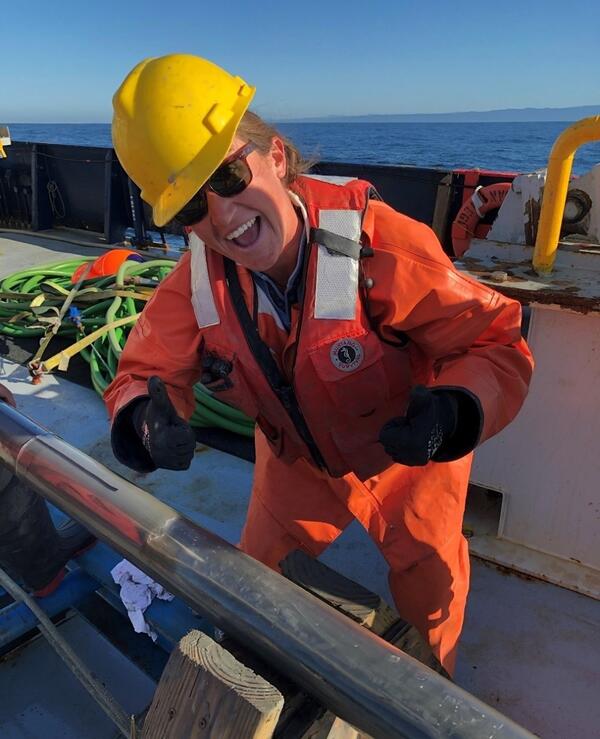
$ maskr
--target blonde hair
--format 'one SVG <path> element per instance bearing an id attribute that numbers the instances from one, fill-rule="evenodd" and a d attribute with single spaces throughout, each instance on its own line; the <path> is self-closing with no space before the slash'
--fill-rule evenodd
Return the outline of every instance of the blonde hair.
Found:
<path id="1" fill-rule="evenodd" d="M 300 175 L 308 171 L 315 162 L 304 158 L 294 144 L 271 125 L 267 123 L 259 116 L 251 111 L 247 110 L 241 120 L 236 132 L 239 137 L 255 144 L 259 152 L 266 154 L 271 150 L 273 138 L 277 137 L 281 139 L 284 145 L 287 164 L 285 184 L 289 185 Z"/>

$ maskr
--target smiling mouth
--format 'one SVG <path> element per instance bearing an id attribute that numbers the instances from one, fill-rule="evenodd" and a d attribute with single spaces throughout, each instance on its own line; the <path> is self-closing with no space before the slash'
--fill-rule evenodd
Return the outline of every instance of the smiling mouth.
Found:
<path id="1" fill-rule="evenodd" d="M 226 236 L 226 240 L 231 241 L 237 246 L 247 248 L 253 245 L 259 237 L 261 225 L 261 220 L 259 216 L 256 216 L 243 224 Z"/>

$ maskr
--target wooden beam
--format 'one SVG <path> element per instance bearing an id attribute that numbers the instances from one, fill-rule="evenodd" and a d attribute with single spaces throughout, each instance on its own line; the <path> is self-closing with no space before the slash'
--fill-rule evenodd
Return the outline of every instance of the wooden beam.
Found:
<path id="1" fill-rule="evenodd" d="M 336 717 L 333 722 L 330 730 L 327 736 L 327 739 L 357 739 L 366 738 L 366 735 L 362 734 L 349 724 L 338 717 Z"/>
<path id="2" fill-rule="evenodd" d="M 315 595 L 363 626 L 396 646 L 437 672 L 449 678 L 448 674 L 433 654 L 429 645 L 416 628 L 402 619 L 395 609 L 391 607 L 378 595 L 337 572 L 300 550 L 295 550 L 289 554 L 280 566 L 284 575 L 294 582 Z"/>
<path id="3" fill-rule="evenodd" d="M 332 569 L 300 550 L 295 550 L 289 554 L 281 564 L 282 573 L 289 579 L 310 592 L 369 630 L 381 635 L 399 619 L 399 615 L 376 594 Z"/>
<path id="4" fill-rule="evenodd" d="M 288 555 L 280 565 L 282 572 L 286 577 L 324 601 L 367 629 L 380 636 L 439 673 L 449 678 L 447 673 L 433 654 L 428 643 L 415 628 L 401 618 L 395 609 L 391 607 L 378 595 L 349 579 L 300 550 L 295 550 Z M 301 739 L 368 739 L 367 735 L 361 733 L 338 717 L 327 711 L 322 717 L 316 720 Z"/>
<path id="5" fill-rule="evenodd" d="M 298 739 L 373 739 L 352 726 L 327 710 L 325 715 L 313 723 Z"/>
<path id="6" fill-rule="evenodd" d="M 268 682 L 245 666 L 209 637 L 196 629 L 184 636 L 172 653 L 163 673 L 144 724 L 143 739 L 270 739 L 275 728 L 284 702 L 281 693 Z"/>

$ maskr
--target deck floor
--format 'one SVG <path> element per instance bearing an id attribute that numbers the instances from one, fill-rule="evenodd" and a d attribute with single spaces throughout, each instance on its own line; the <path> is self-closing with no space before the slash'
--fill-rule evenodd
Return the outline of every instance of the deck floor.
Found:
<path id="1" fill-rule="evenodd" d="M 111 739 L 120 735 L 112 723 L 104 714 L 42 636 L 38 637 L 0 662 L 0 694 L 2 698 L 0 710 L 0 736 L 4 739 L 83 739 Z M 74 615 L 60 625 L 59 633 L 84 661 L 94 674 L 129 715 L 136 715 L 145 709 L 154 695 L 155 683 L 116 649 L 81 617 Z"/>
<path id="2" fill-rule="evenodd" d="M 456 682 L 538 735 L 548 739 L 600 737 L 600 702 L 597 698 L 600 681 L 600 605 L 597 601 L 550 584 L 505 572 L 472 557 L 472 583 L 456 676 Z M 252 477 L 252 464 L 215 450 L 199 447 L 193 465 L 185 474 L 162 471 L 143 476 L 121 467 L 113 458 L 108 438 L 108 424 L 104 405 L 92 390 L 68 381 L 59 375 L 45 377 L 40 385 L 33 386 L 24 367 L 6 359 L 0 367 L 0 381 L 8 385 L 17 398 L 21 410 L 74 445 L 205 526 L 232 542 L 237 540 L 244 519 Z M 15 712 L 26 717 L 40 701 L 38 693 L 29 695 L 27 675 L 36 669 L 49 671 L 52 658 L 37 647 L 35 654 L 28 648 L 21 650 L 10 663 L 0 662 L 0 735 L 18 738 L 37 736 L 25 720 L 17 722 Z M 385 563 L 360 526 L 353 523 L 322 557 L 324 562 L 389 599 Z M 65 254 L 90 254 L 89 249 L 45 241 L 29 235 L 16 240 L 0 234 L 0 276 L 28 266 L 58 260 Z M 58 691 L 49 703 L 56 709 L 56 721 L 46 721 L 43 736 L 49 738 L 76 735 L 63 732 L 62 726 L 79 712 L 67 691 Z M 12 735 L 3 732 L 10 720 Z"/>

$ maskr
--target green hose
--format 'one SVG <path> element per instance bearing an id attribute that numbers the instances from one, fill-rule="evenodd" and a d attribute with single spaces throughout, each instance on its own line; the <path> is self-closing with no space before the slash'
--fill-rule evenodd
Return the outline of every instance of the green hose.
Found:
<path id="1" fill-rule="evenodd" d="M 42 319 L 57 316 L 67 294 L 72 288 L 71 277 L 79 266 L 94 259 L 90 257 L 43 265 L 14 273 L 0 280 L 0 333 L 15 337 L 43 337 L 49 324 Z M 106 294 L 95 303 L 78 303 L 76 295 L 73 304 L 79 311 L 79 327 L 66 315 L 61 323 L 58 334 L 65 337 L 73 337 L 74 342 L 80 340 L 84 335 L 120 319 L 139 315 L 146 302 L 138 298 L 117 296 L 107 299 Z M 120 357 L 133 324 L 110 329 L 92 344 L 79 352 L 89 365 L 91 382 L 94 389 L 101 396 L 115 376 Z M 218 427 L 246 437 L 254 436 L 254 422 L 240 411 L 218 400 L 199 382 L 193 387 L 196 404 L 190 423 L 197 427 Z M 144 278 L 144 285 L 158 284 L 176 266 L 172 260 L 154 260 L 142 263 L 126 259 L 115 276 L 85 280 L 80 288 L 83 293 L 114 289 L 136 291 L 128 279 L 134 277 Z M 34 307 L 31 302 L 43 293 L 44 301 Z"/>

